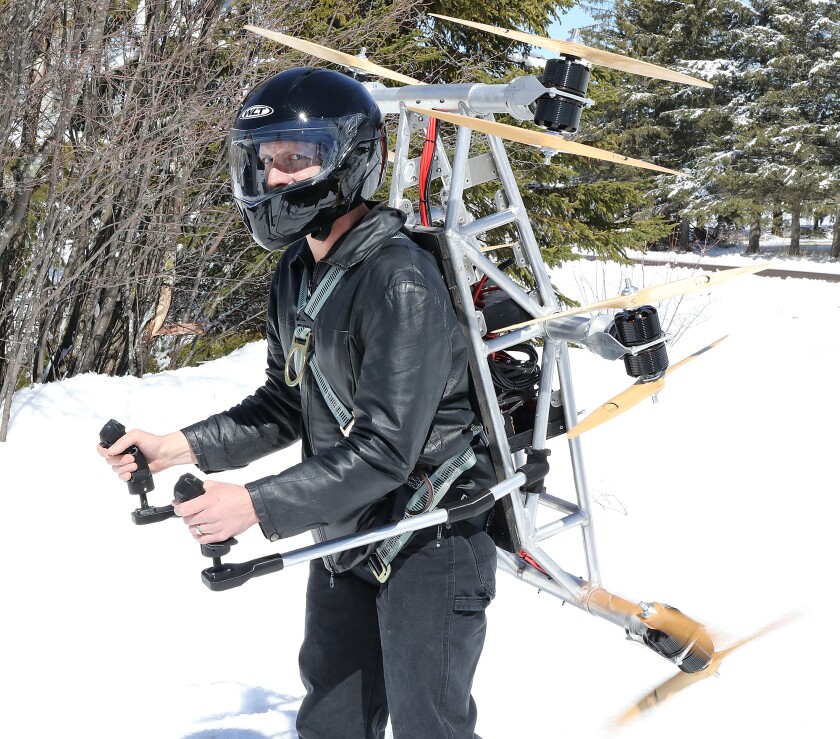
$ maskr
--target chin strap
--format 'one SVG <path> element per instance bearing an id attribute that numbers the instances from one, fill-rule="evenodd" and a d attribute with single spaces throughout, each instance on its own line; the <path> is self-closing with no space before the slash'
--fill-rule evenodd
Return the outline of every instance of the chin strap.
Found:
<path id="1" fill-rule="evenodd" d="M 332 229 L 333 223 L 328 224 L 328 225 L 311 232 L 309 235 L 318 241 L 325 241 L 328 237 Z"/>

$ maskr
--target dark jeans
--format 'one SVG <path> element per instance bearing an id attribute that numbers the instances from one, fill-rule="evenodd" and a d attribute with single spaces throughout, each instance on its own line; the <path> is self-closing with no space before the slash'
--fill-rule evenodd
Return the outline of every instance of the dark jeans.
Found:
<path id="1" fill-rule="evenodd" d="M 394 561 L 391 577 L 384 585 L 374 584 L 352 572 L 335 576 L 331 587 L 329 573 L 320 560 L 311 564 L 307 592 L 305 634 L 300 656 L 300 672 L 307 692 L 298 714 L 297 727 L 300 739 L 382 739 L 390 715 L 395 739 L 473 739 L 477 712 L 470 690 L 486 632 L 485 609 L 495 593 L 496 548 L 489 535 L 466 524 L 419 531 Z"/>

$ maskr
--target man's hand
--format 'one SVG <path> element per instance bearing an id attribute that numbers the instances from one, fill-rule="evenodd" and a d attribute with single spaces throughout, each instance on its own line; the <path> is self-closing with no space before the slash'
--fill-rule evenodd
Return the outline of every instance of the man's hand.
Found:
<path id="1" fill-rule="evenodd" d="M 204 480 L 205 493 L 191 500 L 180 503 L 173 501 L 175 513 L 183 519 L 194 539 L 203 544 L 216 543 L 237 535 L 259 522 L 248 491 L 244 486 L 207 480 Z"/>
<path id="2" fill-rule="evenodd" d="M 197 460 L 183 433 L 179 431 L 163 436 L 156 435 L 133 428 L 107 449 L 97 444 L 97 452 L 104 458 L 121 480 L 127 481 L 138 468 L 133 455 L 122 453 L 129 447 L 136 446 L 143 452 L 149 465 L 150 472 L 154 474 L 177 464 L 195 463 Z"/>

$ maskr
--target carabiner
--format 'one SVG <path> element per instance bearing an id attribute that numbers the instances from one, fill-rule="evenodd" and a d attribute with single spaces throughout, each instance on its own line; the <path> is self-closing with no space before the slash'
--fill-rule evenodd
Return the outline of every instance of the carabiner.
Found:
<path id="1" fill-rule="evenodd" d="M 305 339 L 301 341 L 300 337 L 295 336 L 293 340 L 293 345 L 287 358 L 284 372 L 286 385 L 290 387 L 295 387 L 299 385 L 303 378 L 309 359 L 312 341 L 312 331 L 306 333 Z M 295 370 L 295 357 L 300 353 L 300 368 Z M 297 373 L 293 376 L 292 371 Z"/>

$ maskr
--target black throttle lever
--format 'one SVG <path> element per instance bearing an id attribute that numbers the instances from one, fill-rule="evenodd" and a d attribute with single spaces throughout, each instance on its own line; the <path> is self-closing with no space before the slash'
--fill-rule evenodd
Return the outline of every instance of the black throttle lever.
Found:
<path id="1" fill-rule="evenodd" d="M 202 555 L 213 559 L 213 567 L 206 569 L 202 572 L 202 578 L 205 582 L 214 580 L 229 570 L 221 561 L 221 557 L 229 553 L 232 546 L 239 542 L 232 537 L 220 542 L 204 544 L 200 543 Z M 176 500 L 181 503 L 191 500 L 205 493 L 203 482 L 191 473 L 186 473 L 180 477 L 175 486 L 174 493 Z"/>
<path id="2" fill-rule="evenodd" d="M 132 512 L 132 519 L 135 524 L 141 525 L 165 520 L 175 515 L 172 506 L 155 507 L 148 504 L 146 494 L 154 490 L 154 481 L 144 454 L 135 444 L 126 449 L 123 453 L 132 455 L 138 467 L 127 482 L 129 493 L 139 496 L 140 507 Z M 111 419 L 101 429 L 99 435 L 101 446 L 107 449 L 127 433 L 124 425 L 115 420 Z"/>

